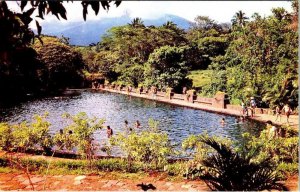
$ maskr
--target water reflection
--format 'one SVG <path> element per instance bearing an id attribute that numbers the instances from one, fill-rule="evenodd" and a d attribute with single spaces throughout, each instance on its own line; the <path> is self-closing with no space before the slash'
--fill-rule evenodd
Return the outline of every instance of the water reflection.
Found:
<path id="1" fill-rule="evenodd" d="M 66 120 L 60 116 L 66 112 L 74 115 L 79 112 L 85 112 L 90 116 L 94 116 L 106 119 L 105 125 L 109 125 L 113 128 L 114 133 L 124 131 L 124 120 L 128 120 L 130 127 L 133 127 L 136 120 L 141 122 L 142 127 L 147 127 L 149 117 L 160 121 L 159 129 L 168 134 L 172 142 L 180 144 L 182 140 L 192 134 L 199 134 L 206 131 L 209 135 L 217 135 L 240 141 L 242 133 L 249 132 L 254 135 L 257 135 L 261 129 L 266 126 L 262 124 L 254 121 L 246 121 L 242 124 L 235 123 L 235 117 L 222 115 L 189 108 L 170 105 L 149 100 L 112 93 L 104 92 L 100 93 L 84 92 L 81 95 L 70 98 L 49 98 L 26 102 L 11 108 L 1 109 L 0 121 L 19 122 L 30 119 L 35 114 L 41 114 L 47 111 L 49 115 L 48 119 L 51 123 L 51 132 L 53 133 L 57 131 L 61 128 L 66 125 Z M 105 129 L 96 132 L 95 137 L 96 141 L 102 143 L 107 141 Z M 227 123 L 222 127 L 220 121 L 224 117 Z"/>

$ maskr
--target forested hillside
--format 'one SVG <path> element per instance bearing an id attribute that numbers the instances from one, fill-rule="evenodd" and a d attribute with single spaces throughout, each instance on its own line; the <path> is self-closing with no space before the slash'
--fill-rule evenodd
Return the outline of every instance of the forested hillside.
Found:
<path id="1" fill-rule="evenodd" d="M 69 87 L 81 87 L 84 75 L 96 73 L 105 77 L 108 82 L 117 84 L 148 87 L 154 85 L 163 90 L 171 87 L 177 92 L 181 92 L 184 86 L 190 89 L 195 89 L 202 96 L 210 97 L 219 91 L 226 92 L 232 103 L 239 103 L 250 96 L 255 96 L 262 106 L 273 106 L 280 103 L 289 103 L 295 107 L 298 102 L 298 62 L 298 1 L 292 1 L 293 12 L 289 12 L 281 8 L 272 8 L 272 15 L 266 17 L 256 14 L 249 16 L 240 11 L 233 14 L 231 23 L 219 23 L 206 16 L 197 16 L 191 26 L 186 30 L 169 21 L 159 26 L 146 25 L 141 18 L 135 18 L 126 25 L 113 27 L 96 43 L 86 47 L 70 46 L 70 38 L 40 37 L 42 27 L 37 23 L 37 35 L 29 28 L 29 24 L 32 20 L 34 9 L 39 8 L 39 18 L 46 14 L 43 3 L 31 4 L 32 8 L 19 14 L 10 11 L 5 2 L 1 2 L 0 25 L 6 30 L 1 31 L 0 80 L 0 88 L 7 91 L 1 97 L 11 98 L 11 95 L 20 96 L 42 91 L 46 92 L 59 90 Z M 59 18 L 66 18 L 66 11 L 60 3 L 48 3 L 51 12 Z M 100 3 L 89 2 L 88 4 L 83 4 L 83 16 L 85 20 L 89 3 L 97 15 Z M 100 2 L 103 8 L 108 10 L 107 3 Z M 25 1 L 21 5 L 22 10 L 26 5 Z"/>
<path id="2" fill-rule="evenodd" d="M 161 89 L 172 87 L 179 93 L 183 86 L 196 89 L 203 96 L 212 96 L 219 91 L 225 92 L 229 95 L 231 102 L 237 103 L 250 96 L 255 96 L 263 107 L 288 102 L 296 107 L 298 99 L 298 78 L 297 69 L 298 35 L 297 28 L 298 20 L 297 15 L 298 11 L 297 2 L 292 2 L 293 12 L 288 12 L 282 8 L 272 8 L 272 16 L 264 17 L 254 13 L 251 17 L 245 15 L 242 11 L 233 14 L 232 25 L 219 23 L 205 16 L 198 16 L 187 31 L 180 28 L 172 22 L 168 22 L 160 26 L 146 26 L 140 18 L 135 19 L 127 25 L 111 28 L 98 44 L 93 47 L 79 48 L 83 54 L 89 72 L 103 74 L 110 83 L 114 83 L 135 86 L 146 86 L 154 85 Z M 192 81 L 203 81 L 194 75 L 188 75 L 194 70 L 209 70 L 208 76 L 203 79 L 204 83 L 197 87 L 192 87 Z M 193 79 L 186 78 L 191 76 Z"/>
<path id="3" fill-rule="evenodd" d="M 122 26 L 130 23 L 131 19 L 127 14 L 123 16 L 110 18 L 101 18 L 101 20 L 96 20 L 78 21 L 74 22 L 70 21 L 66 23 L 66 22 L 63 23 L 59 21 L 51 22 L 47 22 L 43 23 L 43 33 L 49 35 L 61 37 L 62 36 L 70 38 L 70 44 L 75 45 L 87 46 L 90 44 L 98 42 L 101 37 L 111 28 L 117 26 Z M 144 20 L 145 24 L 148 25 L 160 26 L 167 21 L 171 21 L 175 23 L 180 27 L 184 29 L 189 29 L 189 21 L 181 17 L 173 15 L 168 15 L 168 14 L 159 18 L 153 19 L 148 19 Z"/>

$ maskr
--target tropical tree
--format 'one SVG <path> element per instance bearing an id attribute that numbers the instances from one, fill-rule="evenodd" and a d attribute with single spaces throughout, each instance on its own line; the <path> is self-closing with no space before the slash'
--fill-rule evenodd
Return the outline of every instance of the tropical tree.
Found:
<path id="1" fill-rule="evenodd" d="M 137 18 L 139 17 L 135 18 L 134 18 L 130 24 L 128 25 L 134 28 L 144 28 L 145 27 L 144 23 L 141 18 Z"/>
<path id="2" fill-rule="evenodd" d="M 230 31 L 229 29 L 217 23 L 213 20 L 206 16 L 197 16 L 194 23 L 191 24 L 191 28 L 187 32 L 186 37 L 188 40 L 191 52 L 189 59 L 189 63 L 191 63 L 193 69 L 206 69 L 211 63 L 213 58 L 220 55 L 224 55 L 225 51 L 229 44 L 228 34 Z"/>
<path id="3" fill-rule="evenodd" d="M 209 30 L 211 29 L 220 30 L 220 26 L 213 20 L 207 16 L 198 16 L 193 20 L 195 21 L 191 23 L 191 25 L 193 29 L 204 30 Z"/>
<path id="4" fill-rule="evenodd" d="M 224 91 L 228 93 L 232 100 L 239 99 L 246 99 L 250 96 L 255 96 L 261 99 L 262 106 L 272 106 L 285 103 L 288 103 L 293 106 L 297 106 L 298 96 L 296 89 L 298 89 L 297 62 L 298 32 L 293 28 L 294 18 L 295 12 L 289 13 L 281 9 L 272 9 L 274 15 L 264 18 L 258 14 L 254 14 L 251 22 L 245 23 L 242 32 L 240 27 L 234 27 L 229 38 L 232 39 L 224 55 L 213 58 L 210 68 L 216 71 L 214 74 L 223 74 L 223 83 L 214 82 L 215 76 L 212 76 L 211 84 L 207 85 L 206 93 L 211 93 L 208 95 L 214 95 L 216 91 Z"/>
<path id="5" fill-rule="evenodd" d="M 44 19 L 44 15 L 51 13 L 59 19 L 62 18 L 67 20 L 67 12 L 61 0 L 57 1 L 32 1 L 22 0 L 19 4 L 22 12 L 12 12 L 9 8 L 9 4 L 4 1 L 0 1 L 0 25 L 1 29 L 0 34 L 0 88 L 6 91 L 0 95 L 1 102 L 10 101 L 22 98 L 26 95 L 39 93 L 39 91 L 44 88 L 41 85 L 41 79 L 39 71 L 43 70 L 36 58 L 37 54 L 29 45 L 35 40 L 41 40 L 39 36 L 41 34 L 42 28 L 39 24 L 36 18 Z M 104 10 L 108 10 L 110 6 L 110 1 L 82 1 L 84 21 L 86 19 L 87 11 L 89 4 L 97 15 L 101 5 Z M 37 35 L 29 28 L 29 24 L 34 20 L 35 18 L 37 29 Z M 120 5 L 121 1 L 115 1 L 116 6 Z M 37 15 L 34 15 L 35 10 L 37 10 Z"/>
<path id="6" fill-rule="evenodd" d="M 234 16 L 233 15 L 232 24 L 234 26 L 246 27 L 245 26 L 249 18 L 245 16 L 245 13 L 240 10 L 241 11 L 236 12 Z"/>
<path id="7" fill-rule="evenodd" d="M 165 45 L 174 45 L 172 46 L 184 45 L 186 41 L 183 30 L 174 25 L 172 28 L 167 28 L 163 26 L 157 27 L 143 27 L 133 28 L 130 24 L 123 26 L 111 28 L 98 45 L 98 54 L 95 63 L 99 63 L 99 72 L 104 74 L 109 80 L 115 80 L 116 76 L 118 80 L 126 84 L 130 84 L 135 86 L 143 82 L 144 74 L 144 63 L 148 61 L 149 56 L 155 49 Z"/>
<path id="8" fill-rule="evenodd" d="M 36 42 L 33 46 L 37 52 L 37 57 L 43 68 L 40 72 L 42 75 L 43 84 L 46 89 L 54 91 L 58 89 L 63 89 L 67 87 L 72 87 L 76 86 L 77 87 L 81 85 L 82 80 L 82 76 L 83 62 L 81 54 L 69 46 L 65 45 L 66 44 L 61 43 L 59 39 L 52 37 L 43 37 L 42 39 L 44 43 Z"/>
<path id="9" fill-rule="evenodd" d="M 161 89 L 165 89 L 169 87 L 175 89 L 175 91 L 181 91 L 183 86 L 188 86 L 190 82 L 186 77 L 188 73 L 190 67 L 188 63 L 186 63 L 186 59 L 187 55 L 186 56 L 187 47 L 179 47 L 163 46 L 156 50 L 149 56 L 149 60 L 145 65 L 145 84 L 149 86 L 154 85 Z"/>

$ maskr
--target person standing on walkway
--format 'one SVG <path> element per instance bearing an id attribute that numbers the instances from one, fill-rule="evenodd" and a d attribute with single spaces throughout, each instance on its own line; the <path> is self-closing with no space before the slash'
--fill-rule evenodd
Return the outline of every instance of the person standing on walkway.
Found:
<path id="1" fill-rule="evenodd" d="M 276 118 L 275 120 L 276 122 L 279 116 L 279 121 L 281 121 L 281 112 L 280 107 L 278 104 L 275 109 Z"/>
<path id="2" fill-rule="evenodd" d="M 241 102 L 242 112 L 243 117 L 244 116 L 246 112 L 246 107 L 244 101 Z"/>
<path id="3" fill-rule="evenodd" d="M 251 99 L 250 102 L 251 116 L 252 117 L 253 117 L 255 113 L 256 103 L 254 97 L 249 98 Z"/>
<path id="4" fill-rule="evenodd" d="M 289 117 L 292 111 L 289 105 L 287 103 L 283 108 L 283 110 L 287 118 L 287 122 L 289 125 L 289 120 L 288 122 L 289 118 Z"/>
<path id="5" fill-rule="evenodd" d="M 183 87 L 183 89 L 182 94 L 186 95 L 187 93 L 187 87 Z"/>
<path id="6" fill-rule="evenodd" d="M 143 87 L 142 85 L 139 89 L 139 94 L 142 94 L 143 92 Z"/>

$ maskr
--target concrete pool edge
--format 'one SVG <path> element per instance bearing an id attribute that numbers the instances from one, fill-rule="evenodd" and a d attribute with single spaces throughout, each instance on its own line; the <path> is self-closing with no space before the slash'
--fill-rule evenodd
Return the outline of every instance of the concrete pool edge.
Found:
<path id="1" fill-rule="evenodd" d="M 175 105 L 183 107 L 187 107 L 195 109 L 200 110 L 206 111 L 219 114 L 229 115 L 238 117 L 241 116 L 241 112 L 237 110 L 217 108 L 197 103 L 192 103 L 184 101 L 176 100 L 171 100 L 161 97 L 158 96 L 154 98 L 148 95 L 131 92 L 129 94 L 125 91 L 121 91 L 104 88 L 99 88 L 101 89 L 85 89 L 87 90 L 100 91 L 104 91 L 114 93 L 131 96 L 139 98 L 143 98 L 149 100 Z M 285 116 L 282 116 L 282 118 L 280 122 L 275 121 L 276 116 L 265 114 L 255 114 L 255 116 L 253 117 L 248 117 L 249 119 L 261 122 L 266 123 L 266 121 L 271 120 L 274 124 L 279 126 L 286 125 L 288 124 L 285 121 Z M 299 123 L 299 119 L 298 115 L 291 115 L 289 120 L 290 124 L 289 125 L 297 129 L 298 129 Z"/>

